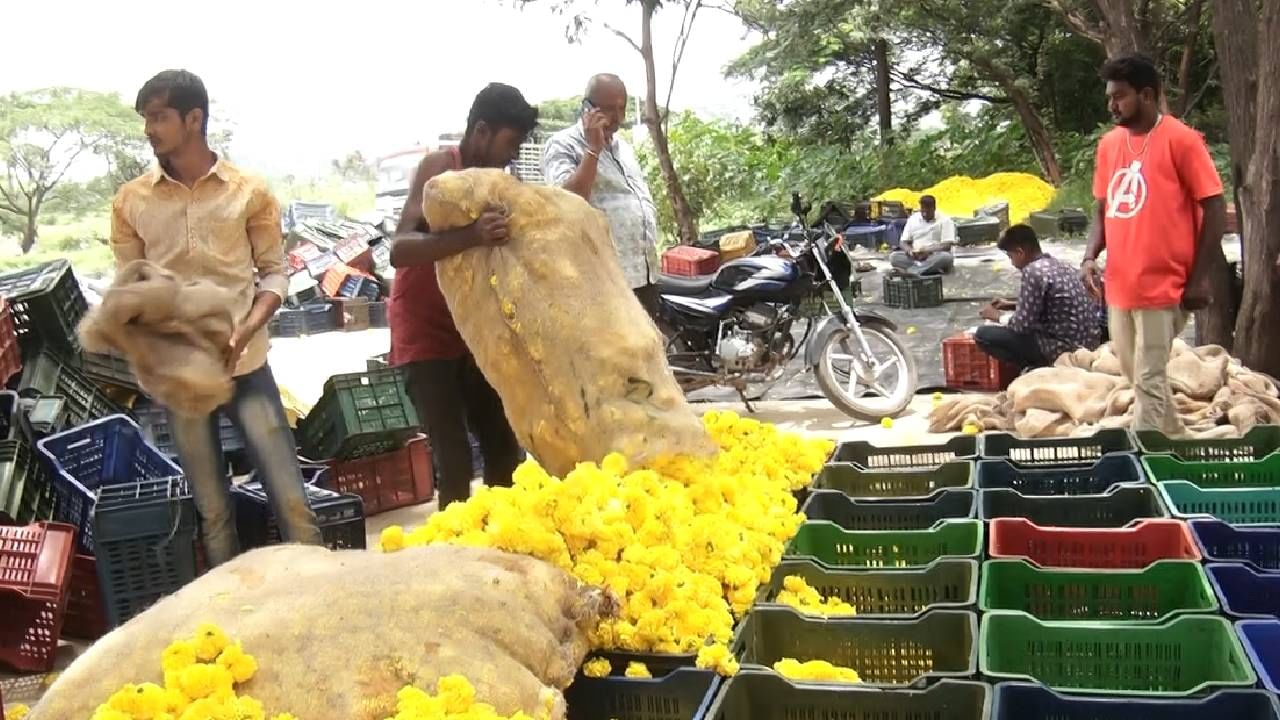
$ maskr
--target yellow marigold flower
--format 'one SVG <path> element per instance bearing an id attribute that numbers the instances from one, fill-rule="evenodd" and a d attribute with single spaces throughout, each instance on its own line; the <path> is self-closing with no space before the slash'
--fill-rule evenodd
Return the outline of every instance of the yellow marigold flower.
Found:
<path id="1" fill-rule="evenodd" d="M 172 643 L 163 651 L 161 660 L 162 670 L 167 671 L 181 670 L 197 662 L 195 644 L 189 640 L 179 640 Z"/>
<path id="2" fill-rule="evenodd" d="M 208 698 L 222 691 L 232 691 L 234 680 L 230 672 L 225 668 L 215 664 L 196 664 L 180 671 L 178 678 L 178 689 L 187 697 L 194 701 Z"/>
<path id="3" fill-rule="evenodd" d="M 244 652 L 241 644 L 237 642 L 227 646 L 217 658 L 217 664 L 228 670 L 237 684 L 246 682 L 252 678 L 257 671 L 258 665 L 254 657 Z"/>
<path id="4" fill-rule="evenodd" d="M 606 658 L 600 657 L 589 659 L 583 666 L 583 672 L 585 676 L 596 678 L 601 678 L 609 676 L 612 671 L 612 666 L 610 661 Z"/>
<path id="5" fill-rule="evenodd" d="M 856 671 L 850 668 L 834 665 L 826 661 L 816 660 L 801 662 L 791 658 L 784 658 L 773 664 L 774 670 L 785 677 L 795 680 L 859 683 L 861 679 Z"/>
<path id="6" fill-rule="evenodd" d="M 697 667 L 714 670 L 719 674 L 725 677 L 731 677 L 737 674 L 740 668 L 739 663 L 725 644 L 721 643 L 709 644 L 699 649 L 696 660 Z"/>
<path id="7" fill-rule="evenodd" d="M 24 720 L 29 713 L 29 707 L 24 704 L 16 704 L 11 706 L 6 710 L 0 712 L 6 720 Z"/>
<path id="8" fill-rule="evenodd" d="M 229 643 L 229 639 L 222 629 L 211 623 L 202 623 L 197 627 L 192 641 L 197 659 L 205 662 L 214 660 Z"/>
<path id="9" fill-rule="evenodd" d="M 403 528 L 398 525 L 391 525 L 383 529 L 380 534 L 380 547 L 383 552 L 394 552 L 406 547 L 406 537 Z"/>
<path id="10" fill-rule="evenodd" d="M 633 661 L 629 662 L 624 672 L 625 677 L 632 678 L 651 678 L 652 676 L 646 664 L 642 662 Z"/>

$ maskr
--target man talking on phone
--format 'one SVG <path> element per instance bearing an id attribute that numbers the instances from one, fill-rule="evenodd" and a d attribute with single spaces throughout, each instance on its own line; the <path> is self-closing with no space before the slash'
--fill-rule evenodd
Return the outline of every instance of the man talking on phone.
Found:
<path id="1" fill-rule="evenodd" d="M 542 170 L 548 184 L 562 187 L 582 197 L 607 216 L 623 272 L 640 302 L 651 316 L 656 316 L 658 295 L 654 284 L 660 270 L 656 253 L 657 233 L 656 209 L 642 171 L 632 149 L 617 133 L 627 115 L 628 99 L 626 87 L 616 75 L 600 74 L 590 78 L 585 92 L 580 121 L 554 135 L 546 144 L 542 161 Z"/>

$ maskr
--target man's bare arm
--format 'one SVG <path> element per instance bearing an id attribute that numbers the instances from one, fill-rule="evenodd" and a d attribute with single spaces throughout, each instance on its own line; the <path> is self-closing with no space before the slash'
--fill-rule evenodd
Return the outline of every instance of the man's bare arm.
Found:
<path id="1" fill-rule="evenodd" d="M 1215 195 L 1201 200 L 1199 204 L 1202 210 L 1202 219 L 1192 271 L 1189 277 L 1192 282 L 1203 280 L 1202 274 L 1208 271 L 1215 246 L 1220 247 L 1226 224 L 1225 209 L 1225 201 L 1223 195 Z"/>
<path id="2" fill-rule="evenodd" d="M 390 261 L 395 268 L 427 265 L 475 246 L 476 242 L 472 226 L 436 233 L 430 232 L 423 213 L 423 193 L 426 182 L 452 168 L 443 153 L 432 153 L 424 157 L 416 171 L 392 241 Z"/>

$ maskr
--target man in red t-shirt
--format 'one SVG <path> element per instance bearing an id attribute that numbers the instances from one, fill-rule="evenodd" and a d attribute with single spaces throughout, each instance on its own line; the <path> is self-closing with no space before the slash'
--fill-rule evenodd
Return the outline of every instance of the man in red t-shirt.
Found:
<path id="1" fill-rule="evenodd" d="M 1184 328 L 1190 311 L 1202 309 L 1211 302 L 1207 272 L 1213 246 L 1220 243 L 1226 225 L 1222 183 L 1201 135 L 1176 119 L 1160 113 L 1161 86 L 1158 71 L 1148 58 L 1127 55 L 1108 61 L 1099 73 L 1105 81 L 1109 108 L 1117 124 L 1098 144 L 1093 190 L 1098 205 L 1081 271 L 1087 289 L 1102 300 L 1096 259 L 1106 251 L 1105 284 L 1112 346 L 1124 374 L 1135 387 L 1134 430 L 1159 430 L 1175 435 L 1185 431 L 1174 407 L 1166 371 L 1172 343 Z"/>
<path id="2" fill-rule="evenodd" d="M 397 229 L 391 252 L 391 263 L 397 270 L 388 312 L 391 335 L 391 364 L 405 368 L 408 390 L 428 434 L 437 471 L 439 508 L 468 498 L 474 474 L 468 428 L 477 436 L 484 463 L 484 478 L 486 485 L 511 485 L 512 474 L 520 458 L 520 448 L 505 415 L 501 400 L 482 374 L 456 328 L 437 281 L 434 262 L 472 248 L 503 245 L 508 241 L 506 217 L 498 211 L 486 211 L 470 226 L 442 232 L 432 232 L 425 221 L 422 206 L 424 184 L 433 177 L 449 171 L 475 167 L 503 168 L 515 160 L 520 148 L 537 123 L 537 109 L 529 105 L 517 89 L 493 82 L 477 95 L 469 113 L 466 130 L 459 146 L 427 154 L 418 165 Z"/>

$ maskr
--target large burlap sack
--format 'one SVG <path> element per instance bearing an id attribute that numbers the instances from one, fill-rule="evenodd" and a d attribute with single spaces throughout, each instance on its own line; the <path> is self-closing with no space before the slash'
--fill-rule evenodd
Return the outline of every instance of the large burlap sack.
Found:
<path id="1" fill-rule="evenodd" d="M 614 450 L 638 463 L 669 453 L 709 453 L 713 449 L 698 418 L 686 402 L 666 362 L 662 337 L 634 296 L 621 271 L 605 217 L 579 197 L 562 189 L 524 184 L 499 170 L 474 169 L 435 176 L 424 189 L 424 214 L 436 232 L 467 226 L 491 205 L 504 209 L 509 217 L 509 244 L 497 248 L 474 248 L 437 263 L 440 285 L 458 328 L 484 374 L 502 398 L 509 421 L 522 445 L 553 474 L 563 475 L 581 461 L 598 461 Z"/>
<path id="2" fill-rule="evenodd" d="M 558 568 L 533 558 L 491 550 L 444 546 L 413 548 L 387 554 L 296 546 L 274 546 L 250 552 L 213 570 L 98 641 L 60 676 L 31 714 L 30 720 L 83 720 L 125 682 L 163 682 L 160 657 L 169 642 L 190 636 L 200 622 L 215 622 L 257 659 L 260 671 L 237 691 L 261 700 L 269 713 L 288 711 L 305 720 L 383 720 L 395 714 L 395 693 L 407 683 L 432 692 L 439 677 L 455 673 L 465 675 L 476 688 L 478 701 L 490 703 L 504 716 L 520 710 L 532 715 L 551 703 L 554 718 L 564 718 L 563 688 L 569 685 L 588 650 L 587 631 L 617 608 L 612 596 L 582 585 Z"/>

